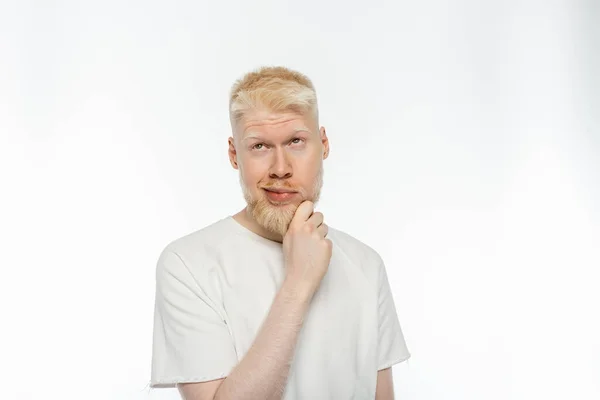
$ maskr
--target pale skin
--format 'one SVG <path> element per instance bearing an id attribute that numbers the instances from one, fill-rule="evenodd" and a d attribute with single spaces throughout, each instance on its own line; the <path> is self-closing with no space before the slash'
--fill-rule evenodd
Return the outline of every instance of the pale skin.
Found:
<path id="1" fill-rule="evenodd" d="M 233 217 L 253 232 L 271 240 L 282 242 L 285 258 L 286 277 L 273 302 L 270 310 L 250 349 L 226 378 L 206 382 L 177 384 L 183 400 L 223 400 L 262 399 L 277 400 L 282 399 L 299 332 L 313 296 L 327 270 L 331 256 L 332 242 L 326 238 L 328 231 L 323 214 L 314 210 L 314 202 L 303 200 L 299 206 L 290 200 L 291 204 L 277 205 L 283 207 L 297 207 L 287 233 L 283 237 L 267 230 L 257 223 L 244 208 Z M 329 153 L 329 143 L 324 127 L 319 128 L 312 117 L 289 113 L 253 112 L 247 115 L 234 128 L 233 137 L 229 138 L 229 158 L 233 169 L 242 168 L 244 183 L 253 196 L 266 196 L 260 184 L 264 180 L 282 179 L 289 180 L 295 186 L 310 192 L 321 162 Z M 376 400 L 394 400 L 392 367 L 377 372 Z"/>

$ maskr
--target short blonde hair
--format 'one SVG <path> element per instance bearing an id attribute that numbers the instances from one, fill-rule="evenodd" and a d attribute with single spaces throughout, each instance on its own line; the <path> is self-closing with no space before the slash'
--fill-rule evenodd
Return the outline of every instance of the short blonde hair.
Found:
<path id="1" fill-rule="evenodd" d="M 248 112 L 254 110 L 266 110 L 274 112 L 293 112 L 304 115 L 311 114 L 318 121 L 318 112 L 316 92 L 313 84 L 309 78 L 302 73 L 284 67 L 276 66 L 274 67 L 262 67 L 245 75 L 233 84 L 230 94 L 229 107 L 230 119 L 233 127 Z"/>

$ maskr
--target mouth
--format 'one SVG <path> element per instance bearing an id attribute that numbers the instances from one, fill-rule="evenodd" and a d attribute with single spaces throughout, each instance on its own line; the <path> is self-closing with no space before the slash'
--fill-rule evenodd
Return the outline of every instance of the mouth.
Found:
<path id="1" fill-rule="evenodd" d="M 298 195 L 298 192 L 287 189 L 280 189 L 270 188 L 268 189 L 263 189 L 265 192 L 268 199 L 273 202 L 278 203 L 283 203 L 287 202 L 291 200 Z"/>
<path id="2" fill-rule="evenodd" d="M 297 193 L 297 192 L 292 190 L 280 188 L 265 188 L 264 190 L 268 192 L 279 193 Z"/>

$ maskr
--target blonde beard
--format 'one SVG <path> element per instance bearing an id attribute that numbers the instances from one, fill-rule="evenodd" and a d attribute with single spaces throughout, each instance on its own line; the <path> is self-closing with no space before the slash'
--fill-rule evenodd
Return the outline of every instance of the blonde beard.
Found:
<path id="1" fill-rule="evenodd" d="M 310 200 L 315 204 L 318 202 L 323 182 L 323 167 L 321 166 L 311 193 L 307 195 L 305 192 L 300 192 L 302 199 L 299 203 L 294 203 L 278 206 L 273 205 L 264 197 L 254 199 L 244 183 L 241 168 L 239 175 L 240 183 L 244 197 L 247 203 L 247 208 L 250 214 L 257 223 L 268 231 L 281 235 L 283 237 L 286 233 L 297 209 L 302 202 L 306 200 Z"/>

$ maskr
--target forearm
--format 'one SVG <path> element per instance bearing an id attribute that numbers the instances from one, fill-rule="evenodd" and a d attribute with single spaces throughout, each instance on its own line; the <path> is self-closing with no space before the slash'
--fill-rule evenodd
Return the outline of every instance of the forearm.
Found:
<path id="1" fill-rule="evenodd" d="M 284 283 L 275 298 L 268 314 L 254 342 L 246 354 L 219 387 L 214 400 L 225 400 L 266 399 L 273 400 L 281 398 L 285 387 L 298 336 L 306 313 L 309 307 L 309 296 L 294 290 L 288 284 Z"/>

